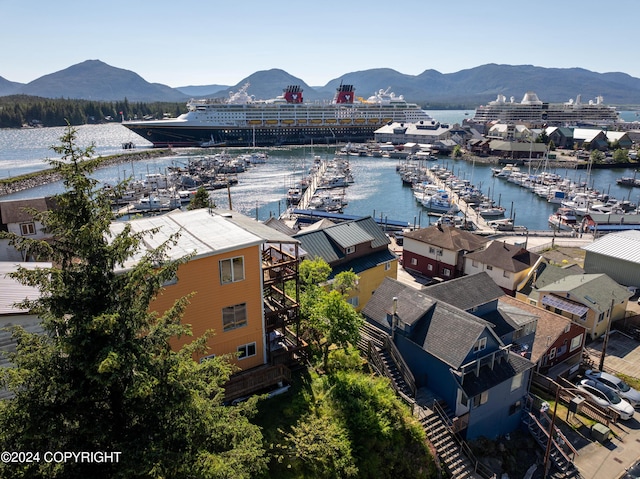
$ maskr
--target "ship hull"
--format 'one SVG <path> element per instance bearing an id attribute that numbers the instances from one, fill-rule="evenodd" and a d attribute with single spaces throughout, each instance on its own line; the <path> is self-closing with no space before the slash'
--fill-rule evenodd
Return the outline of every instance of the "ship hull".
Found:
<path id="1" fill-rule="evenodd" d="M 331 144 L 349 142 L 364 142 L 374 138 L 374 132 L 382 125 L 354 125 L 344 126 L 340 125 L 312 127 L 308 126 L 256 127 L 201 127 L 185 125 L 178 126 L 159 122 L 122 123 L 127 128 L 152 143 L 154 147 L 171 147 L 228 146 L 249 147 L 315 144 Z"/>

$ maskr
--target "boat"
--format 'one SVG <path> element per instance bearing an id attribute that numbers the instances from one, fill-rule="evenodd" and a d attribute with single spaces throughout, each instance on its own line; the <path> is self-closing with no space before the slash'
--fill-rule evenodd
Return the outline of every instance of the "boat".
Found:
<path id="1" fill-rule="evenodd" d="M 623 177 L 616 179 L 616 183 L 621 186 L 640 187 L 640 179 L 637 179 L 636 176 L 637 171 L 634 171 L 634 173 L 633 177 Z"/>
<path id="2" fill-rule="evenodd" d="M 504 216 L 506 209 L 499 205 L 494 205 L 492 202 L 480 203 L 477 211 L 479 215 L 484 218 L 491 217 L 497 217 Z"/>
<path id="3" fill-rule="evenodd" d="M 548 221 L 550 226 L 554 229 L 571 231 L 576 230 L 578 226 L 577 222 L 577 218 L 576 214 L 574 210 L 570 208 L 560 207 L 550 216 Z"/>
<path id="4" fill-rule="evenodd" d="M 230 94 L 228 98 L 193 99 L 186 103 L 187 111 L 177 117 L 158 120 L 138 120 L 124 121 L 122 125 L 152 143 L 154 147 L 253 146 L 272 146 L 348 142 L 363 143 L 373 139 L 375 130 L 381 125 L 391 121 L 404 123 L 430 120 L 428 114 L 422 110 L 418 104 L 407 102 L 402 95 L 398 96 L 388 90 L 379 90 L 367 99 L 356 97 L 354 85 L 340 83 L 332 101 L 307 103 L 303 102 L 303 89 L 297 85 L 289 85 L 274 99 L 258 100 L 248 93 L 250 83 L 245 83 L 239 90 Z M 367 118 L 366 122 L 353 121 L 361 118 Z"/>
<path id="5" fill-rule="evenodd" d="M 435 193 L 425 197 L 420 200 L 423 207 L 430 213 L 442 214 L 451 213 L 455 213 L 459 211 L 459 207 L 451 199 L 448 193 L 444 190 L 439 190 Z"/>
<path id="6" fill-rule="evenodd" d="M 493 101 L 478 107 L 471 122 L 478 123 L 485 123 L 495 121 L 517 123 L 524 122 L 536 126 L 568 126 L 591 125 L 602 126 L 611 125 L 621 122 L 620 116 L 615 107 L 604 105 L 602 95 L 593 100 L 583 103 L 580 95 L 563 103 L 551 103 L 541 101 L 535 92 L 527 91 L 520 102 L 516 102 L 514 96 L 507 100 L 506 96 L 501 94 Z"/>

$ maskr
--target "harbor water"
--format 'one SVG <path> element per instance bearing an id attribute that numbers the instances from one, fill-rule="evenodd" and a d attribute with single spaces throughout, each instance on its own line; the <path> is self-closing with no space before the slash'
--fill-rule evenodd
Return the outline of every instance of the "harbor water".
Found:
<path id="1" fill-rule="evenodd" d="M 213 190 L 210 195 L 218 207 L 232 209 L 261 220 L 284 213 L 286 209 L 286 192 L 299 180 L 306 176 L 316 156 L 328 161 L 335 157 L 338 148 L 334 146 L 304 146 L 281 149 L 260 149 L 269 155 L 267 163 L 255 165 L 238 175 L 239 182 L 228 190 Z M 426 226 L 435 221 L 416 200 L 410 187 L 404 186 L 395 169 L 402 160 L 383 158 L 349 156 L 350 166 L 355 182 L 344 189 L 348 203 L 343 213 L 358 216 L 367 216 L 405 222 L 410 226 Z M 497 166 L 442 157 L 435 161 L 426 162 L 426 166 L 437 164 L 445 166 L 460 178 L 467 179 L 481 189 L 483 193 L 506 208 L 506 215 L 515 218 L 515 223 L 531 230 L 549 230 L 547 218 L 560 206 L 550 203 L 524 188 L 493 176 L 491 168 Z M 37 128 L 39 129 L 0 130 L 0 179 L 42 169 L 48 167 L 47 158 L 57 157 L 50 147 L 58 143 L 65 128 Z M 131 162 L 103 168 L 95 172 L 95 178 L 104 183 L 113 184 L 125 178 L 143 179 L 149 173 L 166 173 L 169 167 L 186 165 L 192 157 L 218 153 L 221 149 L 177 149 L 169 156 Z M 85 147 L 94 143 L 97 154 L 104 156 L 123 152 L 122 143 L 133 142 L 138 150 L 151 148 L 148 143 L 119 124 L 78 126 L 78 146 Z M 618 199 L 626 199 L 636 203 L 640 202 L 640 189 L 620 187 L 616 183 L 616 178 L 633 175 L 633 170 L 615 169 L 592 170 L 588 178 L 585 170 L 549 170 L 578 182 L 583 182 Z M 55 183 L 1 197 L 0 201 L 47 196 L 62 192 L 62 183 Z M 461 122 L 465 112 L 444 112 L 428 112 L 439 121 Z M 228 150 L 231 155 L 243 153 L 249 150 Z"/>

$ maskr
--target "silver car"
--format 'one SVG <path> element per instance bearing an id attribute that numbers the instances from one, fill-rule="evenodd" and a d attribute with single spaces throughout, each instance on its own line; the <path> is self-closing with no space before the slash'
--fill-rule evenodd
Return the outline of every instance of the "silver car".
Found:
<path id="1" fill-rule="evenodd" d="M 578 386 L 578 390 L 585 393 L 586 399 L 591 402 L 599 405 L 603 407 L 609 407 L 615 410 L 620 415 L 620 419 L 625 420 L 631 419 L 633 416 L 635 411 L 631 404 L 619 397 L 621 396 L 610 390 L 602 391 L 595 386 L 595 381 L 588 379 L 582 379 Z"/>
<path id="2" fill-rule="evenodd" d="M 622 398 L 629 402 L 634 408 L 640 406 L 640 392 L 633 388 L 632 388 L 625 382 L 619 378 L 605 372 L 591 370 L 587 370 L 585 373 L 585 377 L 594 381 L 597 388 L 601 390 L 609 389 L 617 393 Z"/>

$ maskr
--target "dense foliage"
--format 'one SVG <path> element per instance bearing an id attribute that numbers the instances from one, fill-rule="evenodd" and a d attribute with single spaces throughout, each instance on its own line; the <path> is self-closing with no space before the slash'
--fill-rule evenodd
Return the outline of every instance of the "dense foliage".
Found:
<path id="1" fill-rule="evenodd" d="M 194 352 L 205 348 L 206 337 L 198 338 L 180 350 L 172 350 L 169 340 L 177 335 L 190 335 L 190 327 L 179 322 L 189 298 L 178 299 L 172 308 L 159 315 L 149 312 L 149 305 L 186 259 L 167 262 L 165 253 L 172 241 L 149 253 L 141 248 L 142 239 L 148 232 L 133 234 L 128 226 L 121 234 L 112 235 L 109 228 L 113 218 L 108 195 L 90 176 L 94 163 L 81 160 L 91 157 L 92 148 L 78 150 L 75 145 L 75 130 L 69 126 L 56 149 L 63 159 L 50 161 L 54 169 L 64 178 L 65 192 L 55 197 L 57 208 L 36 215 L 54 239 L 45 242 L 7 234 L 19 249 L 52 262 L 51 268 L 21 270 L 13 276 L 24 284 L 37 287 L 41 292 L 39 299 L 21 304 L 41 319 L 45 334 L 32 334 L 16 327 L 17 352 L 9 356 L 15 368 L 0 368 L 0 384 L 15 394 L 13 398 L 0 403 L 0 449 L 4 451 L 33 451 L 41 455 L 35 462 L 0 463 L 0 477 L 93 478 L 251 478 L 260 474 L 266 463 L 260 430 L 249 421 L 256 405 L 252 400 L 234 408 L 223 406 L 223 386 L 232 371 L 228 360 L 217 357 L 199 364 L 192 360 Z M 120 453 L 117 461 L 46 461 L 45 451 Z M 133 268 L 117 272 L 118 268 L 138 252 L 141 258 Z"/>
<path id="2" fill-rule="evenodd" d="M 22 95 L 0 97 L 0 128 L 19 128 L 23 126 L 41 126 L 45 127 L 64 126 L 68 123 L 73 126 L 95 123 L 115 122 L 137 118 L 150 117 L 158 119 L 166 115 L 174 117 L 185 111 L 184 104 L 160 102 L 152 103 L 131 103 L 127 100 L 112 102 L 103 102 L 86 100 L 64 99 L 52 99 Z"/>
<path id="3" fill-rule="evenodd" d="M 386 380 L 346 366 L 324 376 L 312 375 L 301 378 L 302 384 L 288 397 L 270 400 L 260 405 L 259 420 L 265 425 L 264 432 L 270 448 L 269 476 L 284 479 L 331 479 L 356 478 L 360 479 L 431 478 L 438 477 L 434 461 L 428 449 L 424 431 L 407 406 L 401 403 Z M 357 353 L 351 352 L 351 358 L 357 358 Z M 342 363 L 349 356 L 343 354 Z"/>

